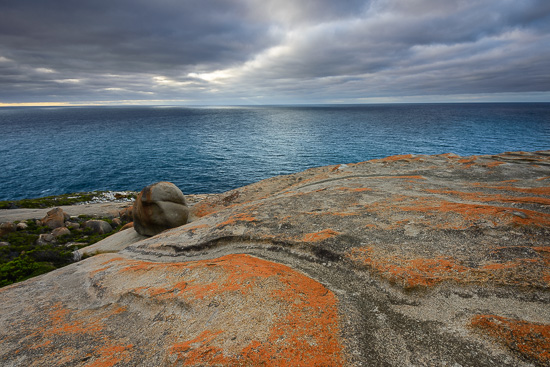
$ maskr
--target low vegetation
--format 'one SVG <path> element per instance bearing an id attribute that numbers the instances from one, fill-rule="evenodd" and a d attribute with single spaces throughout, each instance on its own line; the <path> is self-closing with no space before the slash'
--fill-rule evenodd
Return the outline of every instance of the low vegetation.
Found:
<path id="1" fill-rule="evenodd" d="M 76 218 L 72 218 L 70 222 L 79 223 L 80 228 L 68 228 L 70 233 L 59 237 L 48 243 L 42 243 L 38 241 L 40 234 L 46 234 L 51 232 L 50 228 L 38 224 L 33 220 L 26 220 L 27 228 L 1 236 L 0 240 L 3 244 L 0 248 L 0 287 L 28 279 L 74 262 L 73 251 L 93 244 L 118 231 L 127 221 L 117 226 L 111 218 L 100 218 L 85 216 L 80 216 Z M 90 219 L 100 219 L 109 222 L 113 228 L 112 232 L 104 234 L 95 234 L 91 228 L 82 228 L 85 221 Z"/>

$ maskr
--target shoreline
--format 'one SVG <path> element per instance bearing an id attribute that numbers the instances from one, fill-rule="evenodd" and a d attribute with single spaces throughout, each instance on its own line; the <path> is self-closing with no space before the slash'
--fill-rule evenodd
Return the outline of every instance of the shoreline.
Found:
<path id="1" fill-rule="evenodd" d="M 31 219 L 38 219 L 42 218 L 53 208 L 58 207 L 71 216 L 86 215 L 98 217 L 112 217 L 117 216 L 120 211 L 133 205 L 134 201 L 110 201 L 112 202 L 88 203 L 68 205 L 54 206 L 46 208 L 27 208 L 5 209 L 0 209 L 0 223 L 20 221 Z M 200 201 L 216 194 L 193 194 L 184 196 L 189 207 L 191 207 Z"/>

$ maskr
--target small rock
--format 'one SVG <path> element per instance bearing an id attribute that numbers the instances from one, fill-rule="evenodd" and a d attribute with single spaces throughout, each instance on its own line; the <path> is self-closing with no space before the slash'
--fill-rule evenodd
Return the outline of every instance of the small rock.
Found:
<path id="1" fill-rule="evenodd" d="M 59 227 L 55 229 L 54 229 L 51 234 L 56 238 L 57 238 L 64 235 L 68 235 L 71 233 L 69 229 L 65 227 Z"/>
<path id="2" fill-rule="evenodd" d="M 16 231 L 16 226 L 11 222 L 6 222 L 1 224 L 0 225 L 0 236 L 3 236 Z"/>
<path id="3" fill-rule="evenodd" d="M 40 234 L 39 237 L 36 242 L 37 245 L 43 245 L 51 243 L 55 241 L 55 237 L 51 234 Z"/>
<path id="4" fill-rule="evenodd" d="M 138 196 L 135 202 L 133 210 L 134 229 L 141 235 L 152 236 L 157 234 L 167 229 L 178 227 L 187 223 L 188 219 L 188 210 L 183 193 L 177 186 L 169 182 L 160 182 L 148 186 L 143 189 Z"/>
<path id="5" fill-rule="evenodd" d="M 523 212 L 518 211 L 514 211 L 513 213 L 512 211 L 512 215 L 519 217 L 523 219 L 528 219 L 529 217 L 528 215 Z"/>
<path id="6" fill-rule="evenodd" d="M 100 234 L 104 234 L 113 231 L 112 227 L 108 222 L 101 220 L 90 220 L 86 222 L 85 227 L 86 228 L 91 228 L 95 233 Z"/>
<path id="7" fill-rule="evenodd" d="M 27 223 L 23 222 L 21 222 L 17 224 L 16 227 L 17 230 L 24 230 L 28 228 L 28 227 Z"/>
<path id="8" fill-rule="evenodd" d="M 65 214 L 61 208 L 55 208 L 49 211 L 48 211 L 46 216 L 41 220 L 44 226 L 45 225 L 49 227 L 49 228 L 54 229 L 59 227 L 63 227 L 65 222 Z"/>
<path id="9" fill-rule="evenodd" d="M 66 221 L 64 226 L 70 229 L 76 229 L 80 228 L 80 224 L 76 222 Z"/>
<path id="10" fill-rule="evenodd" d="M 11 245 L 7 242 L 0 242 L 0 247 L 7 246 Z"/>
<path id="11" fill-rule="evenodd" d="M 122 221 L 118 218 L 114 218 L 112 221 L 115 226 L 117 227 L 122 225 Z"/>

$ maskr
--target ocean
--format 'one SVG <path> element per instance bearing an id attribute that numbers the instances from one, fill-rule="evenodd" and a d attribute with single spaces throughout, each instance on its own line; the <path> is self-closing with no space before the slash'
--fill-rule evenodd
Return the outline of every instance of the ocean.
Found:
<path id="1" fill-rule="evenodd" d="M 550 103 L 487 104 L 412 104 L 284 106 L 200 107 L 90 107 L 0 108 L 0 200 L 11 200 L 93 190 L 140 190 L 146 185 L 160 181 L 172 181 L 186 194 L 222 192 L 277 175 L 298 172 L 311 167 L 363 161 L 398 154 L 436 154 L 452 152 L 460 155 L 493 154 L 508 151 L 530 151 L 550 149 Z"/>

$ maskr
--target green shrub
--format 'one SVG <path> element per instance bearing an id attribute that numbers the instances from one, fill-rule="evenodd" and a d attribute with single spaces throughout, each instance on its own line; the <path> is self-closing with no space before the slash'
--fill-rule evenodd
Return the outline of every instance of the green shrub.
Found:
<path id="1" fill-rule="evenodd" d="M 69 264 L 73 262 L 73 251 L 88 246 L 101 240 L 116 232 L 120 227 L 114 228 L 112 232 L 105 234 L 95 234 L 91 228 L 70 229 L 70 234 L 65 235 L 57 238 L 55 243 L 37 244 L 37 240 L 42 233 L 50 233 L 51 229 L 45 226 L 38 226 L 34 220 L 27 220 L 28 229 L 13 232 L 1 237 L 0 241 L 9 243 L 9 246 L 0 246 L 0 287 L 30 278 Z M 111 218 L 99 218 L 87 216 L 80 216 L 77 221 L 81 224 L 87 219 L 101 219 L 112 223 Z M 74 243 L 74 245 L 67 247 L 67 243 Z"/>
<path id="2" fill-rule="evenodd" d="M 0 264 L 0 287 L 2 287 L 17 282 L 25 280 L 38 275 L 43 274 L 55 269 L 56 267 L 50 264 L 43 262 L 36 262 L 29 256 L 24 255 L 4 264 Z"/>

